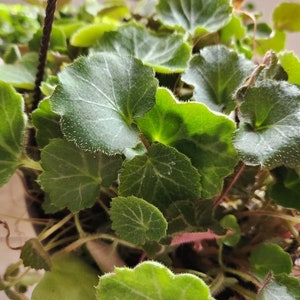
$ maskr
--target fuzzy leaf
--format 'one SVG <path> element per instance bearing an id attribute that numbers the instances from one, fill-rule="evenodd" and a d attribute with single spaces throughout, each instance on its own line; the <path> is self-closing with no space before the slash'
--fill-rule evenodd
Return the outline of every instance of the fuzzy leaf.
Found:
<path id="1" fill-rule="evenodd" d="M 264 287 L 260 292 L 258 296 L 257 300 L 283 300 L 281 299 L 288 300 L 300 300 L 300 286 L 299 281 L 296 277 L 291 277 L 285 274 L 281 274 L 279 275 L 275 275 Z"/>
<path id="2" fill-rule="evenodd" d="M 141 245 L 148 241 L 158 241 L 165 236 L 167 227 L 167 222 L 161 212 L 156 207 L 142 199 L 132 196 L 128 197 L 121 197 L 113 198 L 110 211 L 110 217 L 112 221 L 112 228 L 121 238 L 134 244 Z"/>
<path id="3" fill-rule="evenodd" d="M 68 254 L 69 255 L 57 256 L 52 259 L 52 267 L 51 271 L 45 273 L 43 277 L 33 291 L 31 299 L 34 300 L 51 300 L 55 299 L 64 300 L 83 300 L 81 299 L 90 300 L 96 300 L 95 291 L 94 287 L 97 283 L 98 274 L 94 269 L 84 261 L 76 256 Z"/>
<path id="4" fill-rule="evenodd" d="M 142 198 L 163 209 L 169 206 L 173 201 L 180 200 L 196 200 L 200 195 L 200 176 L 197 170 L 192 165 L 189 159 L 183 154 L 177 151 L 175 148 L 161 144 L 153 144 L 146 155 L 138 156 L 124 164 L 124 169 L 120 176 L 120 182 L 119 191 L 120 195 L 125 196 L 135 195 Z"/>
<path id="5" fill-rule="evenodd" d="M 45 251 L 40 243 L 37 238 L 33 238 L 26 241 L 26 242 L 22 248 L 20 258 L 23 260 L 24 266 L 29 266 L 37 270 L 39 269 L 43 269 L 47 271 L 51 270 L 51 262 L 50 257 L 46 251 Z"/>
<path id="6" fill-rule="evenodd" d="M 125 268 L 116 268 L 114 273 L 107 274 L 101 277 L 100 278 L 98 286 L 96 287 L 98 300 L 122 299 L 123 300 L 142 299 L 161 300 L 159 299 L 169 300 L 174 299 L 174 295 L 176 295 L 176 299 L 195 300 L 193 299 L 210 300 L 214 300 L 210 295 L 208 286 L 199 278 L 190 274 L 181 274 L 175 275 L 168 269 L 164 266 L 156 262 L 147 261 L 140 264 L 133 269 Z"/>
<path id="7" fill-rule="evenodd" d="M 202 198 L 211 198 L 220 192 L 224 177 L 233 172 L 233 169 L 237 162 L 236 154 L 232 144 L 232 135 L 235 128 L 234 122 L 224 115 L 210 111 L 204 104 L 192 102 L 185 103 L 177 102 L 173 95 L 167 90 L 162 88 L 157 91 L 157 102 L 154 108 L 142 118 L 138 120 L 138 125 L 147 138 L 151 141 L 157 141 L 163 144 L 173 146 L 190 158 L 193 164 L 198 170 L 201 176 Z"/>
<path id="8" fill-rule="evenodd" d="M 236 133 L 234 141 L 235 146 L 244 162 L 249 165 L 260 165 L 271 169 L 281 165 L 286 165 L 292 167 L 300 164 L 300 159 L 300 90 L 297 86 L 284 82 L 273 81 L 272 80 L 259 82 L 247 90 L 243 102 L 240 107 L 240 116 L 241 124 L 239 129 Z"/>
<path id="9" fill-rule="evenodd" d="M 42 188 L 49 193 L 50 199 L 54 206 L 62 209 L 68 207 L 72 212 L 76 212 L 84 208 L 91 207 L 95 202 L 100 190 L 100 186 L 109 186 L 117 177 L 117 172 L 121 166 L 121 160 L 117 157 L 108 157 L 101 153 L 94 154 L 85 152 L 78 148 L 73 143 L 60 139 L 54 139 L 42 150 L 41 161 L 44 171 L 39 178 Z"/>
<path id="10" fill-rule="evenodd" d="M 25 135 L 25 127 L 27 119 L 25 113 L 23 112 L 24 106 L 24 102 L 22 96 L 15 91 L 9 84 L 0 81 L 0 186 L 6 183 L 16 170 L 21 164 L 21 156 Z"/>
<path id="11" fill-rule="evenodd" d="M 129 57 L 121 57 L 115 54 L 103 53 L 98 53 L 87 57 L 82 57 L 66 68 L 59 75 L 59 79 L 60 83 L 51 98 L 51 102 L 53 110 L 62 116 L 62 130 L 68 140 L 72 140 L 81 148 L 85 150 L 96 151 L 102 151 L 109 154 L 122 153 L 125 149 L 134 147 L 139 141 L 138 133 L 133 123 L 135 119 L 144 115 L 155 103 L 155 94 L 157 86 L 157 81 L 154 77 L 154 73 L 152 69 L 143 65 L 139 60 Z"/>
<path id="12" fill-rule="evenodd" d="M 283 273 L 289 274 L 292 270 L 292 265 L 293 267 L 292 261 L 290 255 L 286 252 L 279 246 L 276 244 L 268 243 L 260 244 L 252 250 L 251 254 L 249 259 L 252 270 L 255 275 L 262 279 L 270 272 L 276 275 Z"/>
<path id="13" fill-rule="evenodd" d="M 206 47 L 200 51 L 200 54 L 195 55 L 190 62 L 190 66 L 181 79 L 195 87 L 194 97 L 197 102 L 201 102 L 207 105 L 210 109 L 228 113 L 234 109 L 235 105 L 233 98 L 233 93 L 245 80 L 252 72 L 254 68 L 254 64 L 240 55 L 224 46 L 219 45 Z"/>
<path id="14" fill-rule="evenodd" d="M 42 148 L 48 144 L 51 139 L 56 138 L 62 138 L 62 134 L 60 128 L 59 120 L 59 116 L 51 110 L 49 99 L 45 99 L 39 103 L 38 107 L 32 114 L 32 119 L 33 123 L 37 130 L 36 137 L 39 146 Z"/>
<path id="15" fill-rule="evenodd" d="M 280 5 L 276 7 L 273 13 L 273 19 L 275 28 L 282 31 L 285 30 L 293 32 L 296 31 L 300 31 L 300 21 L 299 17 L 300 11 L 300 3 L 289 3 L 285 2 L 280 4 Z"/>
<path id="16" fill-rule="evenodd" d="M 291 83 L 295 84 L 300 85 L 300 76 L 299 78 L 300 70 L 300 61 L 298 57 L 296 56 L 294 52 L 290 51 L 283 51 L 278 54 L 278 57 L 281 65 L 287 73 L 288 75 L 288 81 Z"/>
<path id="17" fill-rule="evenodd" d="M 143 27 L 134 23 L 131 23 L 122 27 L 116 32 L 111 32 L 104 34 L 96 48 L 96 51 L 115 52 L 122 56 L 127 56 L 132 55 L 142 60 L 144 64 L 151 66 L 158 72 L 164 73 L 181 72 L 187 67 L 191 51 L 190 47 L 187 43 L 183 42 L 183 38 L 181 35 L 166 33 L 157 34 L 149 31 Z"/>
<path id="18" fill-rule="evenodd" d="M 230 20 L 232 8 L 230 5 L 230 1 L 226 0 L 213 0 L 209 1 L 203 0 L 187 0 L 183 1 L 179 0 L 160 0 L 157 6 L 157 10 L 160 20 L 166 25 L 173 27 L 180 27 L 192 34 L 196 31 L 208 31 L 213 32 L 218 30 L 226 24 Z"/>

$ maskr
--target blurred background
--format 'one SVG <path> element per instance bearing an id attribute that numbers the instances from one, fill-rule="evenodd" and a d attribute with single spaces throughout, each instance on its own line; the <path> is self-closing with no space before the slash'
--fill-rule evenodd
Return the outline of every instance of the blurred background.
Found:
<path id="1" fill-rule="evenodd" d="M 22 188 L 22 178 L 16 174 L 10 181 L 10 182 L 0 189 L 0 220 L 6 220 L 11 231 L 11 236 L 10 241 L 12 246 L 20 246 L 29 238 L 34 236 L 34 232 L 30 223 L 27 219 L 26 207 L 24 202 L 25 192 Z M 16 262 L 19 257 L 19 251 L 9 250 L 6 245 L 5 239 L 7 232 L 4 227 L 0 223 L 0 274 L 2 274 L 10 262 Z M 255 10 L 262 14 L 261 20 L 272 22 L 272 13 L 275 7 L 280 4 L 283 0 L 250 0 L 245 2 L 255 4 Z M 287 37 L 287 44 L 286 49 L 295 51 L 299 57 L 300 55 L 300 33 L 289 33 Z M 11 4 L 18 3 L 26 3 L 21 0 L 0 0 L 0 3 L 7 3 Z M 0 300 L 5 300 L 8 298 L 0 290 Z M 73 3 L 78 5 L 82 4 L 85 0 L 73 0 Z M 292 1 L 296 2 L 300 3 L 300 1 Z"/>

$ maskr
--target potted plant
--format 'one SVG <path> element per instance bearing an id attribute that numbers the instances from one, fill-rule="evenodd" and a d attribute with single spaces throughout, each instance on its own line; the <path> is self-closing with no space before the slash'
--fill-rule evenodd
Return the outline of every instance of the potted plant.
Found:
<path id="1" fill-rule="evenodd" d="M 300 96 L 299 59 L 295 54 L 284 50 L 285 31 L 299 31 L 299 21 L 293 16 L 300 8 L 299 3 L 283 3 L 274 10 L 272 26 L 261 22 L 253 7 L 244 5 L 242 1 L 217 0 L 205 1 L 177 0 L 139 1 L 135 4 L 120 0 L 100 2 L 89 0 L 79 7 L 68 6 L 68 1 L 59 1 L 56 8 L 50 0 L 45 11 L 42 1 L 27 1 L 30 5 L 0 6 L 0 17 L 7 25 L 1 27 L 0 106 L 0 182 L 2 186 L 17 169 L 22 172 L 29 196 L 27 201 L 45 221 L 36 238 L 28 240 L 22 247 L 20 261 L 10 266 L 1 277 L 1 288 L 10 299 L 26 299 L 22 292 L 36 280 L 31 299 L 244 299 L 299 299 L 300 292 L 297 250 L 299 241 L 300 153 Z M 37 280 L 32 270 L 46 270 Z"/>

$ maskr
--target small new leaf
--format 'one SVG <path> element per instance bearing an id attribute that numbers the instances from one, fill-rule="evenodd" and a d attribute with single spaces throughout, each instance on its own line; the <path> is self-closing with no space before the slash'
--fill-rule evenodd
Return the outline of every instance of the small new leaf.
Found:
<path id="1" fill-rule="evenodd" d="M 104 300 L 119 299 L 126 300 L 139 299 L 164 300 L 179 299 L 192 300 L 196 299 L 207 300 L 213 300 L 210 294 L 208 286 L 199 278 L 190 274 L 181 274 L 175 275 L 166 267 L 159 263 L 151 261 L 147 261 L 137 265 L 134 269 L 124 268 L 116 268 L 114 273 L 107 274 L 101 277 L 100 278 L 98 286 L 96 287 L 98 300 Z"/>
<path id="2" fill-rule="evenodd" d="M 158 241 L 165 236 L 167 227 L 167 222 L 161 212 L 156 207 L 142 199 L 132 196 L 128 197 L 121 197 L 113 198 L 110 211 L 110 217 L 112 221 L 112 229 L 123 239 L 134 244 L 141 245 L 148 241 Z"/>
<path id="3" fill-rule="evenodd" d="M 24 266 L 29 266 L 37 270 L 39 269 L 43 269 L 47 271 L 51 270 L 51 262 L 50 257 L 46 251 L 44 249 L 40 243 L 37 238 L 33 238 L 26 241 L 26 242 L 22 248 L 21 252 L 20 257 L 23 261 Z"/>

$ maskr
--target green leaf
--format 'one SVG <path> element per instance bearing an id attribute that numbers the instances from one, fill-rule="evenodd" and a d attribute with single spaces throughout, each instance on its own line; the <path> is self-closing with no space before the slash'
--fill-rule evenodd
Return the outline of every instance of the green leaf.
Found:
<path id="1" fill-rule="evenodd" d="M 299 125 L 300 119 L 300 90 L 297 86 L 284 82 L 267 80 L 256 83 L 256 86 L 248 88 L 244 97 L 244 100 L 240 107 L 240 118 L 241 122 L 239 130 L 235 134 L 234 142 L 235 146 L 244 162 L 249 165 L 260 165 L 271 169 L 281 165 L 293 167 L 300 163 L 300 129 Z"/>
<path id="2" fill-rule="evenodd" d="M 193 167 L 189 159 L 183 154 L 172 147 L 156 143 L 151 146 L 146 154 L 141 156 L 137 156 L 124 164 L 124 168 L 120 176 L 120 182 L 119 191 L 120 195 L 125 196 L 135 195 L 142 198 L 163 209 L 169 206 L 173 201 L 180 200 L 196 200 L 200 195 L 200 176 L 196 168 Z"/>
<path id="3" fill-rule="evenodd" d="M 68 207 L 72 212 L 76 212 L 84 208 L 91 207 L 94 203 L 100 191 L 100 186 L 109 186 L 117 177 L 117 173 L 121 166 L 121 160 L 117 157 L 108 157 L 101 153 L 91 153 L 85 152 L 78 148 L 73 143 L 60 139 L 54 139 L 42 150 L 41 157 L 41 161 L 44 171 L 39 177 L 42 188 L 49 193 L 50 199 L 54 206 L 62 209 Z"/>
<path id="4" fill-rule="evenodd" d="M 200 54 L 195 55 L 190 62 L 190 66 L 183 75 L 182 80 L 189 84 L 195 86 L 194 97 L 197 102 L 201 102 L 207 105 L 210 109 L 228 113 L 234 109 L 235 105 L 233 98 L 233 93 L 245 80 L 252 72 L 254 68 L 254 64 L 242 56 L 222 45 L 206 47 L 200 51 Z"/>
<path id="5" fill-rule="evenodd" d="M 220 35 L 221 39 L 224 43 L 228 43 L 233 36 L 236 39 L 241 39 L 245 36 L 247 31 L 246 28 L 243 23 L 241 18 L 240 17 L 236 15 L 232 15 L 230 22 L 220 30 Z"/>
<path id="6" fill-rule="evenodd" d="M 84 261 L 76 256 L 68 254 L 61 256 L 57 256 L 52 259 L 52 267 L 51 271 L 45 273 L 43 277 L 33 291 L 31 299 L 34 300 L 51 300 L 55 299 L 64 300 L 83 300 L 81 299 L 89 300 L 96 300 L 95 291 L 94 287 L 97 283 L 98 274 L 93 268 Z"/>
<path id="7" fill-rule="evenodd" d="M 279 168 L 281 169 L 281 178 L 276 178 L 276 183 L 271 186 L 270 193 L 271 198 L 278 204 L 287 208 L 292 208 L 300 210 L 300 201 L 299 203 L 300 195 L 300 176 L 295 170 Z"/>
<path id="8" fill-rule="evenodd" d="M 289 274 L 292 270 L 293 264 L 290 255 L 286 252 L 279 246 L 277 244 L 267 243 L 263 243 L 255 247 L 252 251 L 249 259 L 252 271 L 258 277 L 262 279 L 270 272 L 276 275 L 283 273 Z"/>
<path id="9" fill-rule="evenodd" d="M 49 98 L 39 102 L 38 108 L 32 113 L 32 121 L 34 125 L 37 130 L 36 137 L 38 144 L 41 148 L 45 147 L 51 139 L 56 138 L 62 138 L 62 134 L 60 128 L 59 120 L 59 116 L 51 110 Z"/>
<path id="10" fill-rule="evenodd" d="M 298 3 L 291 3 L 284 2 L 282 3 L 276 7 L 273 13 L 273 19 L 274 25 L 277 30 L 285 30 L 293 32 L 298 31 L 300 31 L 300 21 L 299 17 L 300 11 L 300 4 Z"/>
<path id="11" fill-rule="evenodd" d="M 132 55 L 142 60 L 144 64 L 151 66 L 158 72 L 165 73 L 182 72 L 188 65 L 188 61 L 190 57 L 191 48 L 187 43 L 183 42 L 183 37 L 177 34 L 163 33 L 155 33 L 148 30 L 141 26 L 134 23 L 130 23 L 122 27 L 121 26 L 117 32 L 111 32 L 104 34 L 95 50 L 97 51 L 110 52 L 114 52 L 122 56 L 128 56 Z"/>
<path id="12" fill-rule="evenodd" d="M 123 239 L 134 244 L 141 245 L 148 241 L 158 241 L 165 236 L 167 227 L 167 222 L 161 212 L 153 205 L 140 198 L 132 196 L 128 197 L 121 197 L 113 198 L 110 211 L 109 212 L 112 223 L 112 229 Z"/>
<path id="13" fill-rule="evenodd" d="M 260 292 L 258 296 L 257 300 L 283 300 L 281 299 L 288 300 L 300 300 L 300 286 L 299 281 L 296 277 L 291 277 L 285 274 L 281 274 L 279 275 L 275 275 L 263 288 Z"/>
<path id="14" fill-rule="evenodd" d="M 241 231 L 239 225 L 235 216 L 230 214 L 228 215 L 227 215 L 220 220 L 220 224 L 224 229 L 228 229 L 232 231 L 232 233 L 228 234 L 223 238 L 222 238 L 218 240 L 224 244 L 224 245 L 232 247 L 236 245 L 239 241 L 241 237 Z"/>
<path id="15" fill-rule="evenodd" d="M 300 79 L 299 75 L 300 71 L 300 61 L 298 57 L 296 56 L 294 52 L 290 51 L 283 51 L 278 54 L 278 56 L 280 63 L 288 75 L 288 81 L 291 83 L 295 84 L 300 85 Z"/>
<path id="16" fill-rule="evenodd" d="M 98 53 L 87 57 L 82 57 L 66 68 L 59 75 L 59 84 L 51 98 L 51 102 L 53 110 L 62 116 L 62 130 L 68 139 L 73 141 L 84 150 L 101 151 L 111 154 L 121 153 L 127 148 L 132 148 L 138 143 L 139 139 L 138 133 L 133 123 L 135 119 L 144 115 L 155 103 L 155 94 L 157 87 L 157 81 L 154 77 L 154 73 L 152 69 L 143 65 L 139 60 L 129 57 L 121 57 L 114 54 L 104 53 Z"/>
<path id="17" fill-rule="evenodd" d="M 236 153 L 232 144 L 232 135 L 235 128 L 234 122 L 224 115 L 210 111 L 204 104 L 192 102 L 185 103 L 176 101 L 173 95 L 166 89 L 160 88 L 157 92 L 156 106 L 142 118 L 138 120 L 138 125 L 141 130 L 150 141 L 156 141 L 166 145 L 173 146 L 190 158 L 193 164 L 198 170 L 201 176 L 202 198 L 211 198 L 220 192 L 222 187 L 224 177 L 232 173 L 237 161 Z"/>
<path id="18" fill-rule="evenodd" d="M 40 243 L 37 238 L 34 238 L 27 240 L 23 247 L 22 248 L 21 252 L 20 257 L 23 261 L 24 266 L 29 266 L 37 270 L 39 269 L 43 269 L 47 271 L 51 270 L 51 261 L 49 256 Z"/>
<path id="19" fill-rule="evenodd" d="M 285 45 L 286 38 L 286 34 L 284 32 L 280 31 L 276 31 L 272 33 L 270 37 L 262 39 L 257 39 L 256 42 L 256 50 L 258 53 L 259 54 L 264 55 L 267 51 L 272 50 L 276 52 L 278 52 L 284 49 Z"/>
<path id="20" fill-rule="evenodd" d="M 0 65 L 0 80 L 1 80 L 12 85 L 16 88 L 26 89 L 31 90 L 34 88 L 35 77 L 38 59 L 37 53 L 29 53 L 24 55 L 21 60 L 17 63 L 13 65 L 7 64 Z"/>
<path id="21" fill-rule="evenodd" d="M 89 24 L 84 26 L 79 29 L 71 36 L 70 43 L 72 46 L 81 47 L 89 47 L 96 43 L 97 40 L 106 32 L 108 32 L 116 29 L 117 27 L 115 23 L 113 22 L 102 22 L 104 23 Z"/>
<path id="22" fill-rule="evenodd" d="M 230 5 L 230 1 L 226 0 L 212 0 L 208 2 L 205 0 L 187 0 L 183 1 L 179 0 L 161 0 L 158 2 L 157 9 L 158 15 L 163 24 L 173 27 L 180 27 L 192 34 L 196 31 L 208 31 L 213 32 L 218 30 L 224 26 L 230 20 L 232 8 Z"/>
<path id="23" fill-rule="evenodd" d="M 22 161 L 21 158 L 25 135 L 25 127 L 27 120 L 25 113 L 23 112 L 24 106 L 24 102 L 22 96 L 15 91 L 9 84 L 0 81 L 0 186 L 6 183 L 20 165 Z"/>
<path id="24" fill-rule="evenodd" d="M 98 286 L 96 287 L 98 300 L 122 299 L 123 300 L 142 299 L 161 300 L 159 299 L 169 300 L 178 299 L 192 300 L 196 299 L 207 300 L 214 300 L 210 295 L 208 286 L 199 278 L 190 274 L 180 274 L 176 275 L 164 266 L 156 262 L 147 261 L 140 264 L 133 269 L 125 268 L 116 268 L 114 273 L 104 275 L 100 278 Z"/>

